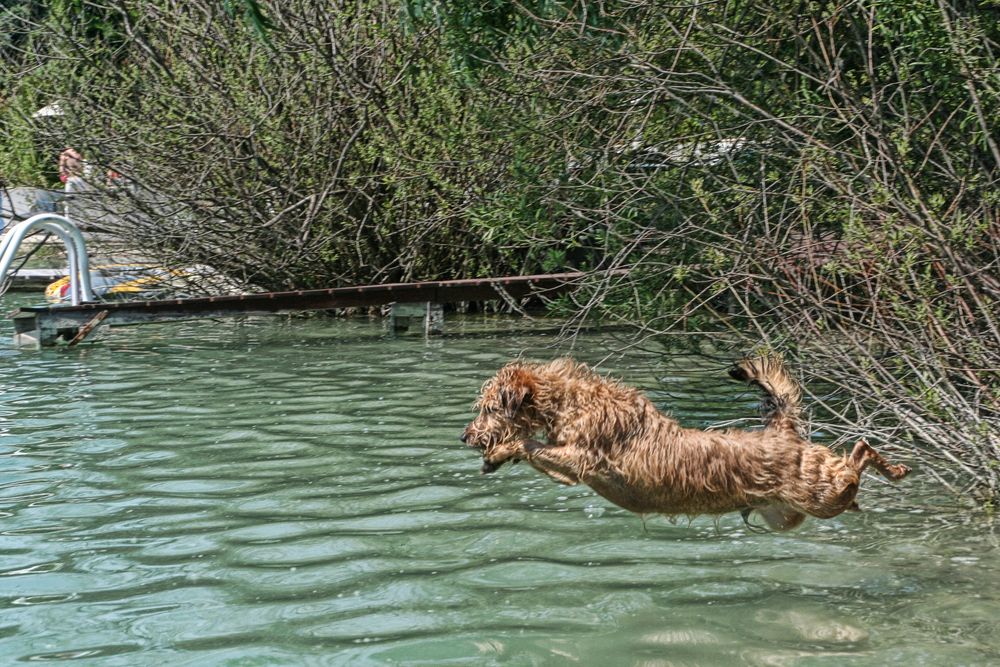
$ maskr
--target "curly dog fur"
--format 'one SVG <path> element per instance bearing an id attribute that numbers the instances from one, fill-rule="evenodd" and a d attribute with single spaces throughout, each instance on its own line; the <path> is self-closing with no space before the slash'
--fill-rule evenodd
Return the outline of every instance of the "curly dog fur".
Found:
<path id="1" fill-rule="evenodd" d="M 559 483 L 572 485 L 583 482 L 612 502 L 633 512 L 692 515 L 741 511 L 745 517 L 756 509 L 773 530 L 796 528 L 807 515 L 826 519 L 855 508 L 861 473 L 870 463 L 888 480 L 900 480 L 910 471 L 906 466 L 889 463 L 864 440 L 858 441 L 849 455 L 839 456 L 824 446 L 811 443 L 799 435 L 800 388 L 778 357 L 760 357 L 741 360 L 730 374 L 763 390 L 765 427 L 757 432 L 733 429 L 708 431 L 686 428 L 662 413 L 638 390 L 594 373 L 585 365 L 564 357 L 547 363 L 510 362 L 484 384 L 476 407 L 480 414 L 466 427 L 461 441 L 482 451 L 484 473 L 493 472 L 506 461 L 524 460 Z"/>

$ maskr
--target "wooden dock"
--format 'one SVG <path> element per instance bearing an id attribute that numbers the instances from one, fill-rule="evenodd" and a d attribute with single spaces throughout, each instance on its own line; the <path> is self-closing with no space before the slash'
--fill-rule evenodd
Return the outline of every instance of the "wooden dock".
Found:
<path id="1" fill-rule="evenodd" d="M 76 343 L 100 323 L 112 326 L 269 313 L 379 306 L 390 304 L 427 304 L 427 322 L 431 321 L 430 311 L 434 305 L 459 302 L 492 300 L 505 297 L 519 299 L 531 296 L 552 297 L 576 289 L 590 274 L 574 272 L 568 273 L 492 278 L 383 284 L 336 288 L 145 301 L 90 302 L 79 305 L 50 305 L 22 307 L 12 314 L 15 328 L 15 343 L 22 346 L 49 346 L 62 340 Z"/>
<path id="2" fill-rule="evenodd" d="M 11 289 L 13 290 L 43 287 L 66 275 L 65 269 L 21 269 L 16 271 L 11 272 L 7 277 L 11 284 Z"/>

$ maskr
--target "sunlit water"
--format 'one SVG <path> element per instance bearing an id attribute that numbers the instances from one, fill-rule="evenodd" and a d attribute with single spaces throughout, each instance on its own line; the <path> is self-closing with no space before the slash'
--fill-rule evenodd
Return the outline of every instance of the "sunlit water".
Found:
<path id="1" fill-rule="evenodd" d="M 18 351 L 9 346 L 9 322 L 0 327 L 0 663 L 74 661 L 87 665 L 985 665 L 1000 661 L 1000 564 L 991 522 L 956 509 L 920 471 L 897 487 L 867 477 L 860 499 L 866 509 L 780 535 L 750 533 L 737 516 L 677 522 L 651 516 L 644 522 L 583 488 L 558 486 L 523 464 L 481 477 L 476 454 L 458 442 L 480 383 L 514 355 L 549 358 L 567 350 L 551 335 L 511 332 L 509 323 L 448 323 L 464 336 L 385 339 L 378 322 L 272 318 L 242 322 L 205 322 L 111 330 L 79 349 Z M 611 346 L 605 335 L 579 337 L 572 353 L 651 391 L 656 401 L 688 424 L 703 425 L 755 414 L 755 397 L 724 377 L 723 368 L 653 351 L 605 358 Z"/>

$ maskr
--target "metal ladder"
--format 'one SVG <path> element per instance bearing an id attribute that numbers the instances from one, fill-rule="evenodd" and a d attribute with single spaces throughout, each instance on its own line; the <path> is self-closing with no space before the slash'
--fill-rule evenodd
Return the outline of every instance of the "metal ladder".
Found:
<path id="1" fill-rule="evenodd" d="M 70 280 L 70 301 L 73 306 L 86 302 L 96 301 L 91 285 L 88 255 L 84 238 L 78 227 L 66 217 L 53 213 L 41 213 L 17 224 L 8 231 L 0 242 L 0 283 L 5 279 L 15 259 L 16 254 L 21 244 L 28 235 L 40 230 L 54 233 L 64 242 L 68 258 L 68 273 Z"/>

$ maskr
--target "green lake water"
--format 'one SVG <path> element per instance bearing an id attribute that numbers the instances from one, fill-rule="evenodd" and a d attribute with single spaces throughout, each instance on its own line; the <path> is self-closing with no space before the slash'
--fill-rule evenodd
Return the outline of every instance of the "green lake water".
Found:
<path id="1" fill-rule="evenodd" d="M 867 476 L 859 500 L 868 511 L 808 522 L 792 534 L 752 534 L 737 515 L 672 523 L 658 516 L 643 521 L 583 488 L 558 486 L 523 464 L 481 477 L 477 455 L 458 441 L 480 384 L 511 357 L 551 358 L 570 349 L 528 323 L 448 319 L 449 337 L 385 339 L 378 321 L 266 318 L 115 329 L 76 349 L 21 351 L 10 346 L 10 321 L 0 322 L 0 664 L 72 662 L 83 665 L 983 665 L 1000 664 L 1000 561 L 993 523 L 962 511 L 920 473 L 920 459 L 904 459 L 916 473 L 897 486 Z M 687 424 L 701 426 L 756 414 L 756 396 L 725 377 L 724 367 L 655 351 L 607 356 L 620 341 L 589 333 L 578 338 L 571 353 L 648 390 L 657 403 Z"/>

